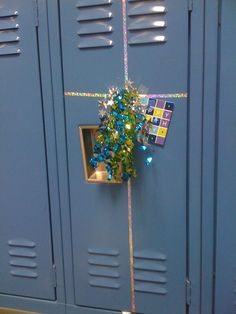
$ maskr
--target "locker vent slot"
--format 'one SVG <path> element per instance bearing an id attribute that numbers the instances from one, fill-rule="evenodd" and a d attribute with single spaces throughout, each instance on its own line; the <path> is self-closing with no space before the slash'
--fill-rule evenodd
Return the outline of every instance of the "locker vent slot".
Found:
<path id="1" fill-rule="evenodd" d="M 81 49 L 97 48 L 104 47 L 113 47 L 112 32 L 113 32 L 112 21 L 113 14 L 112 9 L 112 0 L 89 0 L 91 1 L 79 0 L 77 6 L 79 12 L 77 20 L 79 24 L 79 28 L 77 33 L 79 37 L 79 41 L 78 48 Z"/>
<path id="2" fill-rule="evenodd" d="M 135 292 L 149 293 L 161 295 L 167 294 L 167 289 L 166 285 L 167 283 L 166 274 L 167 270 L 166 263 L 167 258 L 164 254 L 156 252 L 146 251 L 141 251 L 137 252 L 134 252 L 134 266 L 135 276 L 134 274 L 135 282 Z"/>
<path id="3" fill-rule="evenodd" d="M 89 285 L 93 287 L 107 288 L 114 289 L 120 289 L 119 277 L 120 279 L 119 267 L 120 265 L 118 260 L 119 254 L 119 250 L 109 249 L 89 249 L 88 252 L 89 256 L 88 261 L 89 267 L 88 271 L 89 279 Z"/>
<path id="4" fill-rule="evenodd" d="M 167 25 L 166 19 L 166 15 L 167 9 L 166 9 L 164 1 L 154 0 L 156 1 L 129 0 L 130 4 L 128 9 L 129 23 L 128 22 L 129 39 L 128 41 L 129 45 L 147 44 L 158 43 L 164 43 L 166 40 L 165 29 Z"/>
<path id="5" fill-rule="evenodd" d="M 17 22 L 18 11 L 14 11 L 6 10 L 2 8 L 0 8 L 0 56 L 9 55 L 16 55 L 21 53 L 19 46 L 20 37 L 18 33 L 19 29 L 19 25 Z"/>
<path id="6" fill-rule="evenodd" d="M 112 0 L 88 0 L 90 1 L 86 0 L 78 0 L 77 8 L 78 6 L 78 8 L 83 7 L 87 7 L 96 6 L 110 4 L 112 3 Z"/>
<path id="7" fill-rule="evenodd" d="M 36 246 L 34 242 L 23 239 L 17 239 L 13 240 L 8 240 L 9 250 L 8 252 L 10 257 L 9 263 L 10 267 L 10 274 L 13 276 L 20 277 L 33 278 L 37 278 L 38 276 L 37 269 L 36 254 L 34 250 Z"/>

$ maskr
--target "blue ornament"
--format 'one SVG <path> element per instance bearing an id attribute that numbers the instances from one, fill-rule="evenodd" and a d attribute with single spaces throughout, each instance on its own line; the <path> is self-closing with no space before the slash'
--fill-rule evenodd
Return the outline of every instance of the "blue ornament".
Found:
<path id="1" fill-rule="evenodd" d="M 122 121 L 117 121 L 117 126 L 124 126 L 124 122 Z"/>
<path id="2" fill-rule="evenodd" d="M 91 158 L 90 161 L 90 165 L 94 168 L 98 167 L 97 166 L 97 160 L 96 162 L 95 158 Z"/>
<path id="3" fill-rule="evenodd" d="M 123 134 L 120 135 L 119 143 L 122 144 L 125 142 L 125 135 Z"/>
<path id="4" fill-rule="evenodd" d="M 120 95 L 124 96 L 125 94 L 125 90 L 123 88 L 120 93 Z"/>
<path id="5" fill-rule="evenodd" d="M 125 106 L 121 103 L 119 103 L 119 108 L 122 112 L 125 108 Z"/>
<path id="6" fill-rule="evenodd" d="M 135 128 L 135 130 L 136 132 L 140 130 L 142 128 L 142 124 L 140 122 Z"/>
<path id="7" fill-rule="evenodd" d="M 104 158 L 101 154 L 99 155 L 98 156 L 98 161 L 100 162 L 104 160 Z"/>
<path id="8" fill-rule="evenodd" d="M 115 144 L 113 150 L 115 152 L 116 152 L 120 149 L 120 145 L 119 144 Z"/>
<path id="9" fill-rule="evenodd" d="M 124 181 L 128 181 L 130 176 L 129 175 L 127 172 L 124 172 L 122 176 L 122 178 Z"/>
<path id="10" fill-rule="evenodd" d="M 137 115 L 136 113 L 136 118 L 141 119 L 145 118 L 144 117 L 144 115 L 139 113 Z"/>
<path id="11" fill-rule="evenodd" d="M 145 163 L 148 167 L 152 162 L 153 158 L 150 156 L 145 160 Z"/>
<path id="12" fill-rule="evenodd" d="M 107 151 L 105 154 L 106 159 L 109 159 L 111 156 Z"/>
<path id="13" fill-rule="evenodd" d="M 147 146 L 143 145 L 140 145 L 139 148 L 140 150 L 145 151 L 147 150 Z"/>
<path id="14" fill-rule="evenodd" d="M 94 146 L 94 153 L 100 153 L 101 149 L 101 148 L 100 144 L 96 143 Z"/>
<path id="15" fill-rule="evenodd" d="M 118 94 L 119 95 L 116 95 L 113 99 L 114 101 L 118 103 L 122 100 L 122 96 Z"/>

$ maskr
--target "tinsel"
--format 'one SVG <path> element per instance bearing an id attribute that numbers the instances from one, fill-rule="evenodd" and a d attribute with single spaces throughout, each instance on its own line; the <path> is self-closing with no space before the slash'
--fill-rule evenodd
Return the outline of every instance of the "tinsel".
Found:
<path id="1" fill-rule="evenodd" d="M 98 164 L 102 162 L 105 163 L 109 181 L 113 179 L 121 179 L 126 182 L 131 177 L 136 177 L 137 173 L 134 160 L 134 150 L 137 145 L 140 150 L 147 151 L 148 147 L 147 137 L 148 135 L 149 122 L 145 119 L 145 113 L 147 105 L 140 100 L 138 89 L 133 86 L 132 82 L 128 81 L 123 89 L 120 90 L 114 87 L 109 89 L 109 93 L 105 99 L 99 102 L 99 106 L 100 124 L 97 131 L 96 141 L 94 146 L 93 155 L 90 161 L 90 163 L 93 168 L 97 168 Z M 148 166 L 152 161 L 152 156 L 148 156 L 145 162 Z"/>

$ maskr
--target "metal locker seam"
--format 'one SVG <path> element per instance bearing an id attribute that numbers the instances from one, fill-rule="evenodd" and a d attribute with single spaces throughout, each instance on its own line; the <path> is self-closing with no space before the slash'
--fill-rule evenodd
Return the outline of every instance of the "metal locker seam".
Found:
<path id="1" fill-rule="evenodd" d="M 203 94 L 203 76 L 204 54 L 204 5 L 205 0 L 197 1 L 188 0 L 187 4 L 187 8 L 189 12 L 189 57 L 188 80 L 188 93 L 189 97 L 188 108 L 188 135 L 188 179 L 187 183 L 188 195 L 187 205 L 188 211 L 188 226 L 187 233 L 188 237 L 187 276 L 191 281 L 191 306 L 187 305 L 188 314 L 199 314 L 201 310 L 201 299 L 200 295 L 201 283 L 201 217 L 202 203 L 201 205 L 202 192 L 201 188 L 202 182 L 202 138 Z"/>
<path id="2" fill-rule="evenodd" d="M 215 217 L 214 218 L 213 237 L 214 241 L 213 246 L 213 270 L 212 275 L 213 289 L 212 287 L 213 293 L 213 297 L 212 301 L 213 305 L 212 305 L 214 313 L 217 313 L 216 302 L 216 292 L 217 284 L 216 286 L 217 264 L 217 237 L 218 215 L 218 204 L 217 200 L 218 196 L 218 191 L 219 171 L 218 167 L 219 163 L 219 149 L 220 127 L 220 95 L 221 65 L 221 61 L 222 49 L 221 45 L 222 37 L 221 21 L 222 17 L 222 1 L 219 1 L 218 14 L 218 25 L 217 48 L 217 61 L 218 59 L 217 67 L 216 90 L 216 107 L 215 122 L 216 120 L 215 129 L 216 134 L 215 141 L 215 156 L 214 160 L 215 166 L 214 173 L 215 171 L 214 194 L 214 208 L 215 206 L 214 213 Z"/>
<path id="3" fill-rule="evenodd" d="M 63 276 L 65 283 L 65 300 L 66 304 L 73 304 L 74 300 L 73 285 L 71 287 L 71 283 L 73 280 L 72 265 L 70 268 L 70 263 L 65 263 L 65 256 L 73 263 L 71 244 L 70 220 L 69 208 L 70 208 L 68 175 L 67 162 L 67 152 L 66 133 L 64 116 L 65 118 L 63 91 L 63 81 L 62 55 L 61 38 L 57 29 L 61 30 L 60 19 L 59 15 L 61 10 L 61 4 L 56 0 L 52 0 L 47 3 L 49 19 L 48 21 L 49 27 L 49 49 L 51 57 L 50 56 L 52 70 L 53 76 L 52 74 L 53 97 L 54 103 L 55 123 L 57 154 L 57 166 L 59 187 L 60 209 L 60 215 L 62 223 L 61 222 L 62 238 L 62 243 L 64 272 Z"/>
<path id="4" fill-rule="evenodd" d="M 218 2 L 214 1 L 210 5 L 206 0 L 205 5 L 205 36 L 204 40 L 205 44 L 204 61 L 205 59 L 204 76 L 204 99 L 203 128 L 204 132 L 203 143 L 203 167 L 202 196 L 202 275 L 201 298 L 201 314 L 207 314 L 213 310 L 213 276 L 214 252 L 213 248 L 214 238 L 214 230 L 215 202 L 215 150 L 216 136 L 215 132 L 216 114 L 217 63 L 218 29 Z M 208 123 L 208 117 L 211 116 L 211 124 Z M 209 17 L 209 12 L 211 13 Z"/>
<path id="5" fill-rule="evenodd" d="M 55 263 L 54 250 L 53 236 L 52 225 L 52 212 L 51 214 L 52 207 L 51 198 L 52 196 L 50 192 L 49 179 L 49 172 L 48 151 L 48 146 L 47 144 L 48 142 L 46 134 L 47 130 L 45 120 L 47 118 L 45 112 L 45 100 L 43 87 L 42 72 L 42 65 L 40 53 L 39 27 L 39 6 L 38 0 L 34 0 L 34 3 L 36 7 L 36 14 L 35 12 L 36 24 L 35 23 L 38 48 L 38 54 L 39 76 L 40 83 L 41 99 L 42 104 L 41 108 L 42 112 L 43 128 L 44 139 L 45 155 L 46 166 L 47 188 L 48 194 L 49 214 L 48 212 L 50 227 L 50 233 L 51 237 L 50 238 L 52 249 L 52 258 L 51 273 L 52 285 L 55 289 L 56 287 L 55 283 L 56 273 Z M 55 293 L 55 301 L 57 298 L 57 291 L 58 290 L 54 289 Z"/>
<path id="6" fill-rule="evenodd" d="M 64 272 L 63 269 L 63 249 L 61 245 L 61 228 L 60 195 L 58 177 L 58 155 L 56 139 L 55 110 L 55 105 L 56 107 L 53 82 L 52 63 L 50 44 L 50 35 L 49 31 L 50 27 L 50 16 L 56 15 L 58 8 L 57 6 L 50 15 L 49 6 L 49 2 L 44 0 L 35 0 L 38 4 L 37 12 L 38 22 L 37 30 L 39 43 L 44 42 L 44 45 L 39 45 L 41 65 L 42 85 L 43 92 L 42 96 L 44 99 L 45 125 L 45 143 L 47 151 L 49 192 L 51 208 L 50 213 L 50 219 L 52 236 L 53 256 L 52 274 L 53 278 L 53 283 L 56 288 L 57 302 L 65 302 Z M 45 40 L 45 32 L 48 36 Z"/>

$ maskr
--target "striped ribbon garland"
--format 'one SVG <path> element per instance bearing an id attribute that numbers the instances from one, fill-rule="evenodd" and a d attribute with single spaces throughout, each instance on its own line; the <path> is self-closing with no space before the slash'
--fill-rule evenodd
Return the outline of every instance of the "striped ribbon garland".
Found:
<path id="1" fill-rule="evenodd" d="M 169 93 L 167 94 L 139 94 L 140 98 L 161 98 L 165 99 L 176 98 L 187 98 L 189 94 L 185 93 Z M 100 98 L 104 98 L 108 96 L 108 94 L 104 93 L 85 92 L 64 92 L 64 96 L 75 97 L 81 97 Z"/>

